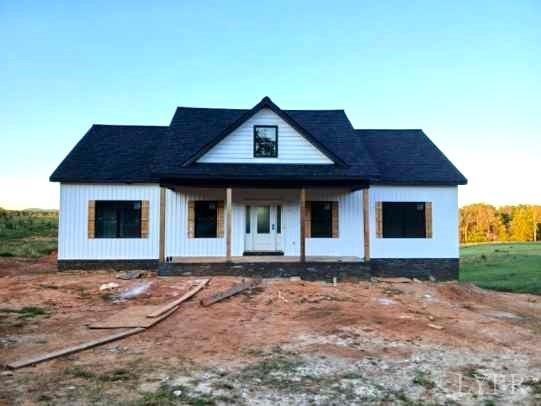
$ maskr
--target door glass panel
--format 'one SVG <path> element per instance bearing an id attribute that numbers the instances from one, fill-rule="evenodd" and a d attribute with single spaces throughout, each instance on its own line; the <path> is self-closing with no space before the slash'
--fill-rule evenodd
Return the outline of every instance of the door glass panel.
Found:
<path id="1" fill-rule="evenodd" d="M 282 208 L 279 204 L 276 208 L 277 212 L 276 213 L 276 218 L 277 226 L 276 231 L 279 235 L 281 232 L 282 212 Z"/>
<path id="2" fill-rule="evenodd" d="M 257 233 L 262 234 L 266 234 L 270 233 L 270 206 L 262 206 L 257 208 Z"/>

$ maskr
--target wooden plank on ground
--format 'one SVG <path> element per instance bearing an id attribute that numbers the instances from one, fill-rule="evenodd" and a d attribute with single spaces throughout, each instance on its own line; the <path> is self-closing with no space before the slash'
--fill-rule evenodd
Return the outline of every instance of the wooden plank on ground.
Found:
<path id="1" fill-rule="evenodd" d="M 163 314 L 176 307 L 196 294 L 203 289 L 210 279 L 205 279 L 200 281 L 200 283 L 181 297 L 165 305 L 161 306 L 157 309 L 147 314 L 147 317 L 152 318 L 158 317 Z"/>
<path id="2" fill-rule="evenodd" d="M 142 327 L 147 328 L 155 324 L 156 319 L 149 319 L 147 315 L 163 308 L 163 305 L 148 305 L 138 306 L 134 305 L 122 310 L 103 320 L 92 323 L 88 327 L 91 329 L 102 329 L 125 328 L 133 328 Z M 165 315 L 170 315 L 166 311 Z"/>
<path id="3" fill-rule="evenodd" d="M 254 288 L 261 283 L 261 279 L 252 279 L 254 280 L 243 281 L 240 283 L 234 285 L 228 289 L 224 291 L 216 293 L 207 297 L 208 298 L 201 299 L 200 304 L 204 306 L 209 306 L 217 302 L 234 295 L 239 293 L 245 290 Z"/>
<path id="4" fill-rule="evenodd" d="M 129 330 L 111 335 L 106 336 L 101 338 L 77 345 L 60 350 L 42 354 L 26 359 L 25 359 L 8 364 L 7 367 L 11 369 L 16 369 L 40 363 L 52 359 L 82 351 L 93 347 L 111 342 L 123 338 L 136 334 L 145 330 L 145 328 L 134 328 Z"/>

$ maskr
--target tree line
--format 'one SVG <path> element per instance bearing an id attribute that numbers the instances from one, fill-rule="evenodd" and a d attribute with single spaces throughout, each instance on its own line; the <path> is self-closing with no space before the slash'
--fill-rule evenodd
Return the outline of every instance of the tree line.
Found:
<path id="1" fill-rule="evenodd" d="M 475 203 L 460 208 L 460 221 L 459 230 L 461 243 L 485 242 L 498 241 L 537 241 L 541 240 L 541 206 L 533 205 L 520 205 L 512 206 L 510 205 L 498 207 L 483 203 Z"/>

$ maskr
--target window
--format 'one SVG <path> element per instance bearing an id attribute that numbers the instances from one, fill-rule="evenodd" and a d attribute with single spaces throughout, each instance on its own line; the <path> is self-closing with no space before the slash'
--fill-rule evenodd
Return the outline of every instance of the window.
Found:
<path id="1" fill-rule="evenodd" d="M 311 210 L 310 215 L 311 221 L 310 225 L 311 231 L 311 238 L 332 238 L 332 202 L 321 202 L 311 201 Z"/>
<path id="2" fill-rule="evenodd" d="M 195 227 L 194 234 L 195 238 L 217 238 L 217 203 L 214 201 L 196 201 L 194 206 L 195 212 Z"/>
<path id="3" fill-rule="evenodd" d="M 426 238 L 426 227 L 425 202 L 382 202 L 382 209 L 383 238 Z"/>
<path id="4" fill-rule="evenodd" d="M 254 157 L 265 157 L 276 158 L 278 155 L 278 126 L 265 126 L 261 125 L 259 126 L 254 126 Z"/>
<path id="5" fill-rule="evenodd" d="M 261 206 L 256 208 L 257 226 L 257 234 L 266 234 L 270 233 L 270 206 Z"/>
<path id="6" fill-rule="evenodd" d="M 95 238 L 141 238 L 141 201 L 95 201 Z"/>

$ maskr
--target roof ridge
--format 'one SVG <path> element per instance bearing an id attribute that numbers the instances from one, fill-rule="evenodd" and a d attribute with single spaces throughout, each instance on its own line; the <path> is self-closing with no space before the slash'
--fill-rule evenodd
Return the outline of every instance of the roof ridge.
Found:
<path id="1" fill-rule="evenodd" d="M 374 128 L 372 129 L 353 129 L 356 131 L 419 131 L 424 132 L 423 129 L 417 128 L 407 128 L 383 129 Z"/>
<path id="2" fill-rule="evenodd" d="M 145 125 L 125 124 L 107 124 L 95 123 L 90 127 L 127 127 L 134 128 L 132 127 L 145 128 L 169 128 L 169 126 L 167 125 Z"/>

